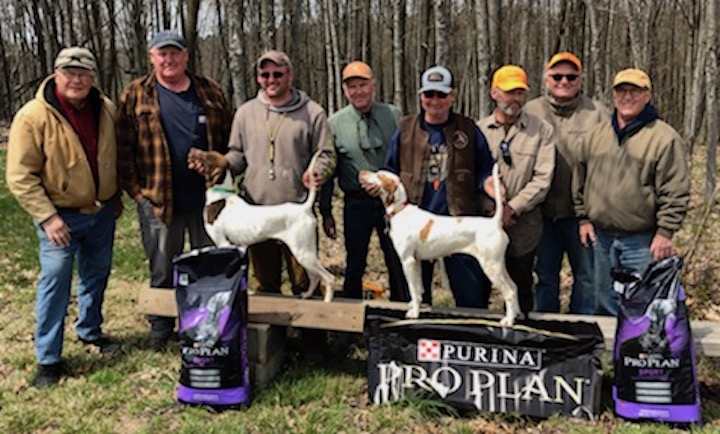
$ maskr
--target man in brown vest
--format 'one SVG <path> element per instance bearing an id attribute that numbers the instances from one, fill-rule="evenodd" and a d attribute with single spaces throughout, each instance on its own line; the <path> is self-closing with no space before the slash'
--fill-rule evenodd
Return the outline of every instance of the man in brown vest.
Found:
<path id="1" fill-rule="evenodd" d="M 403 117 L 391 140 L 386 157 L 385 167 L 399 175 L 407 191 L 409 201 L 423 209 L 441 215 L 478 215 L 480 210 L 480 197 L 483 193 L 483 182 L 490 174 L 493 163 L 486 140 L 471 118 L 452 112 L 452 105 L 456 96 L 453 77 L 449 70 L 441 66 L 434 66 L 423 72 L 420 91 L 421 113 Z M 477 261 L 468 255 L 457 254 L 443 259 L 456 306 L 486 308 L 488 304 L 490 286 L 484 277 Z M 422 272 L 424 293 L 422 302 L 432 304 L 431 289 L 434 262 L 422 261 Z"/>

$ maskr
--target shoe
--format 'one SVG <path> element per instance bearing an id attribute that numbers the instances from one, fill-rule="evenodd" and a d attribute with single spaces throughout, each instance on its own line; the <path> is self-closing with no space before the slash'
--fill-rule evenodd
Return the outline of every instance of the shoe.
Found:
<path id="1" fill-rule="evenodd" d="M 93 340 L 87 340 L 80 338 L 78 338 L 83 345 L 97 349 L 101 354 L 117 354 L 120 350 L 120 346 L 118 343 L 106 336 L 103 335 L 97 339 Z"/>
<path id="2" fill-rule="evenodd" d="M 45 389 L 53 386 L 59 382 L 64 371 L 62 362 L 51 364 L 39 364 L 32 380 L 32 385 L 39 389 Z"/>
<path id="3" fill-rule="evenodd" d="M 148 347 L 151 351 L 158 352 L 163 352 L 166 348 L 170 338 L 169 336 L 150 336 L 148 343 Z"/>

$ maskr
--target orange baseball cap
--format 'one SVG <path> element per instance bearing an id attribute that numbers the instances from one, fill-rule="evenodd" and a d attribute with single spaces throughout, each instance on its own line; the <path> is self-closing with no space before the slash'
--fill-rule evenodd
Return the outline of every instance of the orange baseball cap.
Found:
<path id="1" fill-rule="evenodd" d="M 579 73 L 583 72 L 582 64 L 579 58 L 572 53 L 568 52 L 559 52 L 552 56 L 548 62 L 546 67 L 546 71 L 550 69 L 560 62 L 568 62 L 574 65 Z"/>
<path id="2" fill-rule="evenodd" d="M 630 84 L 639 87 L 639 88 L 652 89 L 651 82 L 649 76 L 643 70 L 630 68 L 622 70 L 616 74 L 613 83 L 613 88 L 621 84 Z"/>
<path id="3" fill-rule="evenodd" d="M 505 65 L 498 69 L 493 75 L 491 88 L 497 88 L 505 92 L 521 88 L 529 91 L 526 72 L 521 67 L 514 65 Z"/>
<path id="4" fill-rule="evenodd" d="M 348 64 L 342 71 L 342 80 L 343 82 L 351 78 L 373 79 L 374 75 L 371 67 L 367 63 L 360 61 L 353 61 Z"/>

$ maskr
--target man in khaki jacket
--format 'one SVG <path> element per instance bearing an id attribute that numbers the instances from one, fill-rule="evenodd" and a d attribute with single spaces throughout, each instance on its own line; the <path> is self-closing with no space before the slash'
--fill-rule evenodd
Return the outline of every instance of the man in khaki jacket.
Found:
<path id="1" fill-rule="evenodd" d="M 572 314 L 593 314 L 595 310 L 592 246 L 584 246 L 579 239 L 579 224 L 574 212 L 571 189 L 572 173 L 581 144 L 590 129 L 602 121 L 609 119 L 609 112 L 604 105 L 581 94 L 583 65 L 573 53 L 560 52 L 550 58 L 544 74 L 546 93 L 530 101 L 525 107 L 526 112 L 538 116 L 553 126 L 556 140 L 556 161 L 553 179 L 545 201 L 542 206 L 543 228 L 535 268 L 538 278 L 535 290 L 536 310 L 543 312 L 560 312 L 560 273 L 563 257 L 566 253 L 573 273 L 573 283 L 569 309 Z"/>
<path id="2" fill-rule="evenodd" d="M 115 112 L 113 103 L 93 85 L 97 67 L 94 55 L 87 48 L 71 47 L 60 51 L 54 63 L 55 71 L 42 82 L 33 100 L 24 105 L 16 114 L 11 127 L 8 146 L 6 176 L 9 189 L 33 220 L 39 241 L 40 274 L 36 294 L 36 329 L 34 342 L 38 367 L 32 383 L 40 389 L 58 383 L 64 371 L 61 359 L 65 315 L 70 298 L 74 263 L 77 258 L 78 278 L 77 292 L 78 314 L 75 329 L 79 340 L 104 352 L 116 352 L 120 347 L 102 334 L 102 303 L 111 267 L 116 217 L 121 211 L 116 180 L 116 145 L 113 120 Z"/>
<path id="3" fill-rule="evenodd" d="M 516 65 L 507 65 L 498 69 L 493 76 L 490 94 L 497 106 L 492 114 L 477 123 L 487 139 L 491 151 L 499 166 L 503 185 L 506 191 L 506 200 L 503 213 L 505 229 L 511 239 L 506 255 L 506 263 L 510 276 L 517 285 L 521 311 L 527 313 L 533 309 L 533 298 L 532 294 L 533 278 L 532 274 L 536 251 L 542 232 L 542 217 L 539 205 L 544 201 L 552 180 L 555 161 L 555 148 L 552 126 L 541 119 L 523 111 L 528 88 L 526 72 Z"/>

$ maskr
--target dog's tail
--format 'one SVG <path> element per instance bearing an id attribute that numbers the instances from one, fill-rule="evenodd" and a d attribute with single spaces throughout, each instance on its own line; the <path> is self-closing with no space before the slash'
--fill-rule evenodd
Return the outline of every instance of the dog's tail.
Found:
<path id="1" fill-rule="evenodd" d="M 503 200 L 500 188 L 499 171 L 499 167 L 497 163 L 495 163 L 492 170 L 493 184 L 495 204 L 495 212 L 493 218 L 494 223 L 501 228 L 503 227 L 503 209 L 504 211 Z"/>
<path id="2" fill-rule="evenodd" d="M 312 208 L 317 196 L 317 188 L 313 185 L 310 186 L 308 195 L 306 199 L 303 203 L 307 208 Z M 322 151 L 319 148 L 313 155 L 308 166 L 308 170 L 313 172 L 316 166 L 319 157 Z"/>

